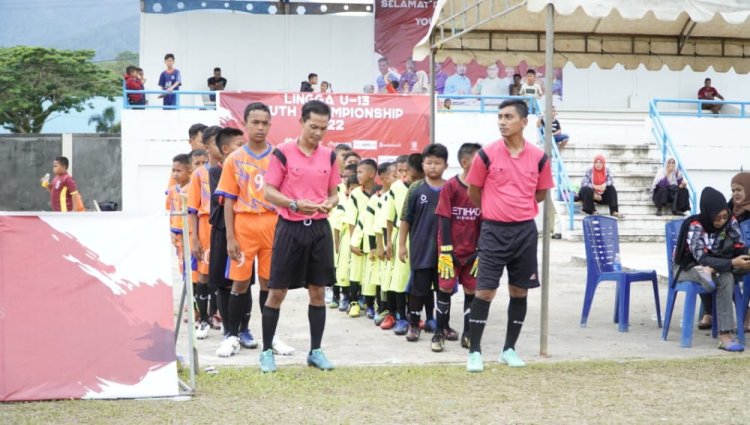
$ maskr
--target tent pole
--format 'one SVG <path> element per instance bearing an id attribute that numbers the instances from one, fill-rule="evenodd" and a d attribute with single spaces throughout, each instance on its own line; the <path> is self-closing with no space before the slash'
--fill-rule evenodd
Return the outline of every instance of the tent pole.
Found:
<path id="1" fill-rule="evenodd" d="M 554 211 L 552 197 L 553 190 L 548 190 L 544 204 L 543 223 L 543 245 L 541 299 L 540 356 L 548 356 L 549 309 L 549 277 L 550 263 L 549 259 L 550 249 L 550 235 Z M 552 89 L 554 70 L 553 66 L 554 40 L 554 5 L 550 2 L 546 8 L 545 67 L 545 88 L 544 92 L 545 100 L 544 122 L 545 126 L 544 137 L 544 146 L 551 165 L 552 133 Z"/>
<path id="2" fill-rule="evenodd" d="M 435 144 L 435 132 L 436 110 L 436 97 L 437 93 L 435 91 L 435 49 L 433 48 L 434 36 L 431 34 L 430 41 L 429 72 L 429 79 L 430 109 L 430 126 L 429 130 L 430 144 Z"/>

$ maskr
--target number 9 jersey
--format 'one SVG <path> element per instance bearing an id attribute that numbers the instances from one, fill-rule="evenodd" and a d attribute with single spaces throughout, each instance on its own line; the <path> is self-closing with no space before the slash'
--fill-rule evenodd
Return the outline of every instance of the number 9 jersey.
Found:
<path id="1" fill-rule="evenodd" d="M 272 155 L 273 147 L 269 145 L 268 149 L 260 154 L 253 153 L 246 143 L 227 157 L 224 162 L 221 177 L 215 193 L 222 196 L 235 200 L 234 207 L 235 213 L 254 213 L 275 212 L 276 208 L 265 200 L 263 193 L 264 180 Z"/>

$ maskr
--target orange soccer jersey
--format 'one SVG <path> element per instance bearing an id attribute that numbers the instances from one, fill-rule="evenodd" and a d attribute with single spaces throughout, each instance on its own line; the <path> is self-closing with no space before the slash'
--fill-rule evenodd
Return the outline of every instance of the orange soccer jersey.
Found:
<path id="1" fill-rule="evenodd" d="M 265 279 L 270 278 L 270 270 L 273 236 L 277 219 L 275 207 L 266 201 L 263 195 L 264 177 L 272 156 L 273 147 L 269 145 L 266 151 L 258 155 L 252 152 L 246 144 L 227 157 L 223 164 L 222 174 L 215 193 L 235 201 L 233 209 L 236 214 L 234 224 L 234 235 L 246 260 L 238 262 L 231 259 L 225 276 L 236 281 L 245 281 L 251 277 L 253 260 L 258 257 L 258 276 Z"/>
<path id="2" fill-rule="evenodd" d="M 185 273 L 183 250 L 183 216 L 174 214 L 182 212 L 182 196 L 187 195 L 190 184 L 186 185 L 182 187 L 178 184 L 174 184 L 167 190 L 166 209 L 173 215 L 170 215 L 170 231 L 174 234 L 173 241 L 179 261 L 181 273 Z M 191 265 L 193 282 L 197 282 L 198 276 L 196 271 L 197 267 L 197 263 L 196 259 L 191 258 Z"/>
<path id="3" fill-rule="evenodd" d="M 272 156 L 273 147 L 269 145 L 268 149 L 260 155 L 254 154 L 246 144 L 228 156 L 224 162 L 221 177 L 215 193 L 235 201 L 234 208 L 235 213 L 253 213 L 276 212 L 275 207 L 266 201 L 263 194 L 264 177 Z"/>
<path id="4" fill-rule="evenodd" d="M 188 213 L 198 215 L 198 238 L 204 253 L 210 250 L 210 237 L 211 227 L 208 220 L 210 209 L 210 190 L 209 181 L 208 164 L 198 168 L 192 173 L 191 182 L 187 189 Z M 205 275 L 208 275 L 208 263 L 202 259 L 197 259 L 198 265 L 198 272 Z"/>

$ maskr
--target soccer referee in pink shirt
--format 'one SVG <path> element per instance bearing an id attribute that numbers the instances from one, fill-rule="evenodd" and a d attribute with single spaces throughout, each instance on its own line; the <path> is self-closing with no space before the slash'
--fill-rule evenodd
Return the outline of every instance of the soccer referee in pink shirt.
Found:
<path id="1" fill-rule="evenodd" d="M 310 326 L 311 348 L 307 358 L 307 364 L 326 371 L 334 368 L 321 349 L 321 342 L 325 326 L 326 310 L 324 299 L 325 287 L 336 283 L 334 260 L 334 248 L 331 228 L 327 220 L 328 213 L 338 204 L 337 186 L 340 180 L 335 151 L 320 145 L 326 132 L 331 113 L 329 106 L 321 101 L 313 100 L 303 105 L 301 113 L 301 134 L 297 140 L 279 145 L 274 151 L 265 176 L 264 198 L 276 206 L 280 217 L 275 230 L 269 286 L 269 295 L 262 313 L 263 347 L 259 363 L 262 372 L 275 372 L 276 367 L 271 346 L 279 319 L 280 307 L 289 289 L 307 287 L 309 296 L 308 318 Z"/>
<path id="2" fill-rule="evenodd" d="M 509 275 L 509 301 L 506 340 L 499 361 L 513 367 L 526 366 L 514 349 L 526 315 L 528 289 L 538 287 L 537 243 L 538 235 L 534 219 L 538 213 L 538 202 L 544 201 L 548 189 L 554 186 L 547 154 L 523 138 L 523 131 L 528 122 L 528 110 L 525 102 L 518 100 L 506 100 L 499 105 L 498 125 L 502 138 L 479 150 L 473 162 L 467 178 L 469 198 L 483 210 L 479 246 L 476 295 L 472 303 L 470 313 L 470 349 L 466 370 L 479 373 L 484 369 L 481 351 L 481 339 L 488 316 L 490 305 L 496 293 L 500 279 L 507 265 Z"/>

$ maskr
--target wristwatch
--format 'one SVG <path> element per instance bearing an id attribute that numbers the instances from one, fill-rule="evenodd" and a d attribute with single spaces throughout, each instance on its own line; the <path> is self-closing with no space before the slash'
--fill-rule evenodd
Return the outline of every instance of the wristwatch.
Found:
<path id="1" fill-rule="evenodd" d="M 293 212 L 298 212 L 298 209 L 297 200 L 292 200 L 289 206 L 289 209 Z"/>

